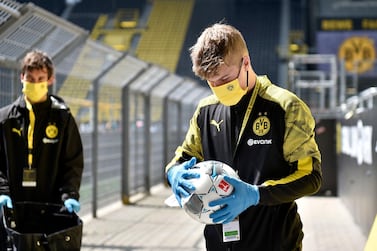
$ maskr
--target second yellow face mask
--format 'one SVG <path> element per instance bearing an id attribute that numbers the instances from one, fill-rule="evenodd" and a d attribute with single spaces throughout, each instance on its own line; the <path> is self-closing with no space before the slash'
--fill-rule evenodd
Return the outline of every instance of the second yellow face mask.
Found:
<path id="1" fill-rule="evenodd" d="M 46 80 L 45 82 L 33 83 L 25 81 L 23 81 L 23 87 L 22 91 L 28 99 L 32 102 L 37 102 L 41 100 L 48 92 L 48 83 Z"/>

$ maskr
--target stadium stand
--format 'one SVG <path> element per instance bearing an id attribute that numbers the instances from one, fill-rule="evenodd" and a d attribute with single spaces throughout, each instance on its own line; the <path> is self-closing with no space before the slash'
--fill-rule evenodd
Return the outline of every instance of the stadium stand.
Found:
<path id="1" fill-rule="evenodd" d="M 194 3 L 194 0 L 156 0 L 152 2 L 153 4 L 153 8 L 149 18 L 147 26 L 140 39 L 136 52 L 136 56 L 140 59 L 160 65 L 166 68 L 171 72 L 175 72 L 180 55 L 191 16 Z"/>
<path id="2" fill-rule="evenodd" d="M 139 10 L 137 9 L 119 9 L 114 15 L 108 14 L 102 14 L 98 17 L 97 21 L 92 30 L 91 35 L 92 39 L 101 41 L 110 46 L 116 50 L 121 51 L 129 51 L 131 47 L 131 43 L 134 36 L 142 32 L 142 29 L 138 28 Z"/>

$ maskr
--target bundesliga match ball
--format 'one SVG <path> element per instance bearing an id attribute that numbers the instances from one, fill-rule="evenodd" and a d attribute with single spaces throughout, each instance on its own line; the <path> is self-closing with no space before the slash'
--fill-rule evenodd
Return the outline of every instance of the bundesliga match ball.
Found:
<path id="1" fill-rule="evenodd" d="M 234 187 L 224 180 L 224 174 L 235 178 L 239 178 L 236 172 L 230 166 L 218 161 L 211 160 L 201 162 L 193 166 L 191 169 L 200 173 L 200 178 L 189 179 L 190 181 L 195 187 L 195 191 L 193 191 L 189 197 L 182 199 L 182 204 L 185 211 L 189 216 L 198 221 L 205 224 L 215 224 L 209 216 L 213 212 L 221 208 L 220 206 L 210 207 L 208 203 L 231 194 Z"/>

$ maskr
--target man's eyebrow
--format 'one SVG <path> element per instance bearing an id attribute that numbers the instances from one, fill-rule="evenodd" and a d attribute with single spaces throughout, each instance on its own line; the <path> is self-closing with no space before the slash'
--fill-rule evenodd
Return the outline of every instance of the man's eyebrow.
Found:
<path id="1" fill-rule="evenodd" d="M 25 78 L 28 80 L 33 80 L 35 78 L 32 76 L 28 75 L 27 74 Z"/>

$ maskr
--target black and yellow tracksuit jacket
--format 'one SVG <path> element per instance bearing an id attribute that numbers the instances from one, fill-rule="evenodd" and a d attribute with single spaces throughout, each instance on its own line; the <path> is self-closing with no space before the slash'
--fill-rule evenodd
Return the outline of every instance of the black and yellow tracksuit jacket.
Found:
<path id="1" fill-rule="evenodd" d="M 315 122 L 308 107 L 294 94 L 271 83 L 266 76 L 258 76 L 255 87 L 245 95 L 237 105 L 229 107 L 222 105 L 214 95 L 201 100 L 190 122 L 190 126 L 183 144 L 177 148 L 175 157 L 167 167 L 167 171 L 173 165 L 189 160 L 194 155 L 199 161 L 208 160 L 216 160 L 224 162 L 234 168 L 242 180 L 251 184 L 258 185 L 260 193 L 260 203 L 256 206 L 251 206 L 239 216 L 241 240 L 237 242 L 227 243 L 222 243 L 222 225 L 206 225 L 204 233 L 206 240 L 207 250 L 214 251 L 228 250 L 239 251 L 269 251 L 282 250 L 287 251 L 300 250 L 303 237 L 302 225 L 295 200 L 303 196 L 312 194 L 318 191 L 322 180 L 320 163 L 321 157 L 315 138 L 314 132 Z"/>
<path id="2" fill-rule="evenodd" d="M 21 201 L 47 202 L 61 204 L 65 199 L 70 198 L 79 199 L 79 192 L 83 168 L 83 151 L 81 139 L 78 129 L 73 117 L 65 103 L 59 97 L 50 95 L 46 102 L 33 104 L 31 111 L 28 108 L 23 95 L 10 105 L 0 109 L 0 194 L 10 195 L 13 203 Z M 24 170 L 26 168 L 31 168 L 36 170 L 36 187 L 22 186 Z M 33 131 L 32 135 L 27 133 Z"/>

